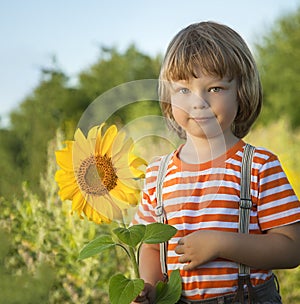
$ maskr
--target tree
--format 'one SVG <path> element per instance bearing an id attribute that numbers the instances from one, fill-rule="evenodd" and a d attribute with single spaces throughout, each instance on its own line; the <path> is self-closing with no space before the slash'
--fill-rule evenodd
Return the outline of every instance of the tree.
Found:
<path id="1" fill-rule="evenodd" d="M 21 195 L 22 191 L 21 187 L 22 179 L 21 169 L 24 162 L 22 159 L 22 155 L 18 152 L 22 150 L 22 144 L 17 138 L 14 133 L 8 130 L 4 129 L 0 129 L 0 143 L 1 141 L 0 150 L 0 169 L 1 175 L 5 178 L 1 178 L 0 187 L 0 192 L 2 196 L 6 197 L 17 196 Z"/>
<path id="2" fill-rule="evenodd" d="M 117 123 L 123 125 L 143 115 L 160 115 L 160 109 L 157 100 L 147 100 L 140 101 L 139 97 L 145 95 L 146 87 L 137 83 L 127 86 L 126 83 L 139 80 L 154 79 L 158 78 L 160 63 L 160 56 L 153 58 L 138 51 L 134 45 L 130 45 L 124 53 L 120 53 L 114 48 L 108 48 L 102 47 L 100 59 L 97 63 L 93 65 L 87 70 L 82 72 L 79 76 L 80 82 L 79 87 L 89 98 L 91 102 L 100 97 L 105 93 L 106 102 L 112 104 L 110 110 L 101 104 L 92 108 L 89 115 L 92 115 L 87 120 L 93 125 L 104 117 L 106 121 L 106 115 L 103 115 L 103 111 L 112 113 L 109 122 Z M 85 129 L 92 126 L 88 124 L 87 126 L 79 125 Z M 130 98 L 133 102 L 129 102 Z"/>
<path id="3" fill-rule="evenodd" d="M 300 7 L 294 12 L 284 15 L 276 21 L 273 27 L 264 35 L 260 44 L 256 45 L 258 65 L 261 71 L 261 75 L 264 92 L 264 106 L 261 120 L 264 122 L 276 121 L 281 117 L 286 116 L 292 127 L 295 128 L 300 126 L 300 91 L 299 87 L 300 79 L 300 47 Z"/>
<path id="4" fill-rule="evenodd" d="M 54 59 L 53 67 L 41 69 L 41 81 L 29 96 L 25 97 L 19 107 L 10 114 L 10 127 L 6 129 L 0 129 L 0 169 L 6 178 L 0 180 L 0 196 L 10 198 L 21 193 L 21 184 L 24 180 L 28 183 L 30 190 L 36 194 L 43 195 L 40 185 L 41 178 L 44 174 L 47 163 L 47 146 L 49 141 L 55 137 L 57 129 L 62 130 L 67 139 L 72 139 L 74 132 L 83 113 L 96 97 L 117 86 L 130 81 L 141 79 L 157 78 L 159 69 L 159 58 L 152 58 L 140 52 L 132 45 L 123 54 L 113 48 L 107 49 L 102 48 L 101 56 L 97 62 L 79 75 L 77 85 L 70 87 L 68 78 L 56 64 Z M 120 108 L 110 122 L 125 123 L 144 113 L 155 114 L 159 113 L 158 103 L 143 101 L 134 106 Z M 95 117 L 99 120 L 98 113 L 94 113 Z"/>
<path id="5" fill-rule="evenodd" d="M 78 119 L 79 114 L 82 110 L 79 105 L 83 99 L 80 93 L 67 86 L 67 77 L 60 71 L 53 70 L 48 72 L 43 71 L 43 78 L 41 82 L 35 89 L 32 94 L 25 99 L 21 104 L 19 108 L 11 113 L 11 124 L 10 128 L 7 132 L 6 137 L 14 141 L 14 145 L 15 149 L 6 145 L 6 153 L 12 153 L 14 159 L 18 159 L 18 167 L 12 162 L 8 162 L 5 166 L 9 165 L 19 176 L 18 180 L 25 181 L 29 183 L 31 189 L 37 194 L 41 194 L 39 183 L 47 164 L 47 151 L 48 141 L 55 136 L 56 131 L 59 127 L 68 132 L 70 127 L 68 122 L 76 117 Z M 3 166 L 3 159 L 1 160 Z M 20 187 L 20 184 L 16 185 Z"/>
<path id="6" fill-rule="evenodd" d="M 121 53 L 114 48 L 101 47 L 100 60 L 97 62 L 88 69 L 79 74 L 79 78 L 80 82 L 79 87 L 84 91 L 91 101 L 100 95 L 114 87 L 130 81 L 142 79 L 157 79 L 159 71 L 160 61 L 160 57 L 153 58 L 138 51 L 134 45 L 130 45 L 124 53 Z"/>

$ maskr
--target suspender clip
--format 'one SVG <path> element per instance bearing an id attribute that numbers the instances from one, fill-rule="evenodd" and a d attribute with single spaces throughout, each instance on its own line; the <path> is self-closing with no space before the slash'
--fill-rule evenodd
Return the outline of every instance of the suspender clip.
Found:
<path id="1" fill-rule="evenodd" d="M 162 216 L 164 212 L 163 207 L 161 204 L 159 207 L 158 205 L 155 209 L 155 213 L 157 217 L 158 217 Z"/>
<path id="2" fill-rule="evenodd" d="M 240 208 L 245 209 L 251 209 L 252 207 L 252 203 L 251 199 L 245 198 L 241 198 L 240 201 Z"/>

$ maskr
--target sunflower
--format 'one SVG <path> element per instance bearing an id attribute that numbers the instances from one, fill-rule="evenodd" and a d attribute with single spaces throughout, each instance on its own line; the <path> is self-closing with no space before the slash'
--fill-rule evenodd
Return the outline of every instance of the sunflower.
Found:
<path id="1" fill-rule="evenodd" d="M 62 200 L 72 200 L 72 211 L 77 212 L 81 218 L 84 213 L 90 221 L 97 223 L 109 222 L 113 220 L 122 218 L 122 212 L 130 207 L 138 204 L 140 195 L 140 187 L 139 180 L 144 177 L 144 172 L 138 168 L 147 162 L 141 158 L 134 155 L 133 150 L 134 147 L 132 138 L 127 139 L 125 132 L 118 132 L 117 128 L 114 124 L 103 133 L 104 123 L 99 126 L 93 127 L 88 133 L 86 138 L 81 130 L 77 129 L 74 136 L 74 141 L 65 141 L 66 146 L 63 150 L 56 151 L 56 159 L 60 169 L 56 172 L 55 179 L 60 187 L 59 195 Z"/>

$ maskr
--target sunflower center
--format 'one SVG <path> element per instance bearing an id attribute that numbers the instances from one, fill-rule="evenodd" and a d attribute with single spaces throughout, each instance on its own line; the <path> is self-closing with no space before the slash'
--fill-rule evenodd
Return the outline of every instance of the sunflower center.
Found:
<path id="1" fill-rule="evenodd" d="M 96 156 L 92 155 L 84 160 L 81 164 L 79 169 L 77 173 L 77 180 L 82 191 L 88 194 L 101 196 L 106 194 L 116 186 L 118 177 L 117 176 L 110 157 L 99 155 Z"/>

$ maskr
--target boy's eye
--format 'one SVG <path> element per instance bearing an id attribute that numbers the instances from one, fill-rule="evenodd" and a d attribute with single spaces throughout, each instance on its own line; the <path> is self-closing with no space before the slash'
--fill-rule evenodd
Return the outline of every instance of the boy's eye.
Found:
<path id="1" fill-rule="evenodd" d="M 190 91 L 188 88 L 181 88 L 180 87 L 179 92 L 183 94 L 187 94 L 191 92 Z"/>
<path id="2" fill-rule="evenodd" d="M 221 91 L 223 89 L 220 87 L 213 87 L 209 89 L 209 92 L 213 92 L 216 93 Z"/>

